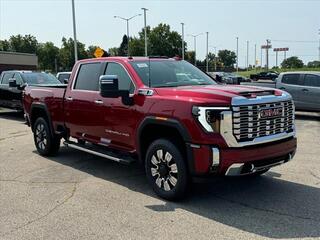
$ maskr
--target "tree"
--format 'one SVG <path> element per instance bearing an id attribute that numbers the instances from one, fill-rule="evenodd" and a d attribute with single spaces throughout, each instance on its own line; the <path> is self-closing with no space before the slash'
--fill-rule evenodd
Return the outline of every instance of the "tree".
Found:
<path id="1" fill-rule="evenodd" d="M 131 38 L 129 43 L 130 49 L 130 55 L 133 56 L 144 56 L 145 47 L 144 44 L 144 40 L 140 39 L 142 38 L 138 38 L 134 37 L 136 38 Z M 149 47 L 148 48 L 149 50 Z"/>
<path id="2" fill-rule="evenodd" d="M 320 61 L 315 61 L 317 60 L 309 62 L 308 62 L 307 66 L 311 68 L 320 67 Z"/>
<path id="3" fill-rule="evenodd" d="M 304 66 L 303 61 L 298 58 L 299 57 L 294 56 L 289 58 L 288 58 L 284 60 L 281 64 L 282 68 L 302 68 Z"/>
<path id="4" fill-rule="evenodd" d="M 110 47 L 108 51 L 110 55 L 111 56 L 118 56 L 119 54 L 118 55 L 119 48 L 115 47 L 111 48 Z"/>
<path id="5" fill-rule="evenodd" d="M 185 60 L 193 64 L 194 64 L 195 60 L 195 52 L 193 51 L 189 51 L 185 52 Z"/>
<path id="6" fill-rule="evenodd" d="M 219 60 L 223 65 L 225 67 L 233 67 L 233 66 L 236 62 L 236 56 L 235 52 L 228 50 L 224 49 L 226 50 L 221 50 L 218 52 L 218 56 Z"/>
<path id="7" fill-rule="evenodd" d="M 127 56 L 128 54 L 128 39 L 127 35 L 124 35 L 122 39 L 122 41 L 119 48 L 118 49 L 118 55 L 121 56 Z"/>
<path id="8" fill-rule="evenodd" d="M 39 65 L 40 69 L 44 70 L 48 70 L 55 71 L 56 64 L 58 61 L 59 52 L 59 48 L 55 46 L 54 45 L 52 42 L 48 42 L 40 44 L 38 46 L 37 52 Z"/>
<path id="9" fill-rule="evenodd" d="M 9 41 L 5 40 L 0 40 L 0 51 L 10 51 L 10 45 Z"/>
<path id="10" fill-rule="evenodd" d="M 31 53 L 36 53 L 37 48 L 38 46 L 38 42 L 37 40 L 34 36 L 30 35 L 31 34 L 23 36 L 19 34 L 15 36 L 11 36 L 9 39 L 9 44 L 10 48 L 9 50 L 14 52 Z"/>
<path id="11" fill-rule="evenodd" d="M 71 70 L 73 66 L 75 61 L 74 54 L 74 41 L 72 38 L 66 39 L 64 36 L 62 39 L 62 46 L 60 49 L 59 54 L 60 64 L 63 70 Z M 78 41 L 77 40 L 78 56 L 78 60 L 88 58 L 88 54 L 86 50 L 85 49 L 85 45 L 82 43 Z"/>

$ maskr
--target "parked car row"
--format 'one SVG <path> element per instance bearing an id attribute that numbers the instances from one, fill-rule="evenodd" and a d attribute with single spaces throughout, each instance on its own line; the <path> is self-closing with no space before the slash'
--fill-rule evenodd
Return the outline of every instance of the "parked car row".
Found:
<path id="1" fill-rule="evenodd" d="M 235 73 L 225 72 L 209 72 L 208 74 L 212 77 L 218 82 L 224 84 L 239 84 L 242 82 L 248 82 L 251 80 L 249 79 L 244 77 L 236 74 Z"/>
<path id="2" fill-rule="evenodd" d="M 275 71 L 266 71 L 264 72 L 260 72 L 256 74 L 252 74 L 250 75 L 250 79 L 254 81 L 263 80 L 270 80 L 274 81 L 279 75 L 279 73 Z"/>
<path id="3" fill-rule="evenodd" d="M 297 110 L 312 111 L 320 111 L 320 72 L 305 71 L 307 72 L 286 72 L 282 73 L 276 78 L 274 82 L 266 81 L 256 81 L 252 82 L 240 83 L 243 85 L 249 85 L 263 87 L 275 88 L 283 90 L 291 94 L 292 96 Z"/>
<path id="4" fill-rule="evenodd" d="M 13 70 L 11 71 L 3 71 L 0 76 L 0 107 L 10 108 L 18 110 L 23 110 L 22 103 L 22 95 L 24 88 L 28 85 L 32 86 L 41 85 L 55 85 L 59 84 L 62 85 L 60 81 L 53 75 L 48 73 L 28 71 L 21 71 Z"/>

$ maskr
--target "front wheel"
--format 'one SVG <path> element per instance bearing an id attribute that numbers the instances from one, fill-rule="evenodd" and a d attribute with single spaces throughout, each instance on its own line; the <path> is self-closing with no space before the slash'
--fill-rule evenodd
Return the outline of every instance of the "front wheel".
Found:
<path id="1" fill-rule="evenodd" d="M 60 138 L 52 134 L 51 133 L 49 126 L 47 122 L 44 118 L 40 117 L 36 121 L 34 125 L 34 132 L 33 130 L 34 138 L 34 142 L 38 151 L 40 155 L 47 156 L 56 154 L 58 152 L 60 145 Z"/>
<path id="2" fill-rule="evenodd" d="M 147 177 L 149 182 L 156 194 L 162 198 L 169 200 L 176 200 L 182 198 L 185 194 L 187 190 L 188 184 L 188 172 L 182 154 L 178 148 L 170 141 L 165 139 L 160 139 L 154 141 L 149 147 L 147 151 L 145 164 L 146 172 Z"/>

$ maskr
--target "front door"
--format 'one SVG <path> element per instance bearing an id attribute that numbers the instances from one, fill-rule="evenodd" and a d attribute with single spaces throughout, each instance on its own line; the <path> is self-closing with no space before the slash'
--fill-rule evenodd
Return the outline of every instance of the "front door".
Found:
<path id="1" fill-rule="evenodd" d="M 117 98 L 103 98 L 100 96 L 98 100 L 103 101 L 103 108 L 104 120 L 103 133 L 102 140 L 109 142 L 108 146 L 115 148 L 127 151 L 134 151 L 134 133 L 137 126 L 138 118 L 138 114 L 135 109 L 135 106 L 129 106 L 122 103 L 121 97 Z M 117 75 L 119 83 L 119 90 L 129 90 L 130 94 L 133 94 L 135 90 L 135 87 L 130 75 L 126 69 L 122 64 L 114 62 L 108 62 L 105 70 L 104 75 Z"/>
<path id="2" fill-rule="evenodd" d="M 302 93 L 304 96 L 306 108 L 308 110 L 315 110 L 320 111 L 320 77 L 319 75 L 311 74 L 305 74 L 303 84 L 303 88 L 301 89 Z"/>

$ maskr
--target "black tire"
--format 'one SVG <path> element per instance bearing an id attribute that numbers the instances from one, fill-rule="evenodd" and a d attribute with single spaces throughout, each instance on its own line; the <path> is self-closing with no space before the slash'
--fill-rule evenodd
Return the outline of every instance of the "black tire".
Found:
<path id="1" fill-rule="evenodd" d="M 40 155 L 47 156 L 53 155 L 57 153 L 60 147 L 60 138 L 51 134 L 51 131 L 47 122 L 44 118 L 40 117 L 35 121 L 33 133 L 34 135 L 34 142 L 37 149 Z"/>
<path id="2" fill-rule="evenodd" d="M 146 154 L 145 167 L 147 178 L 155 193 L 162 198 L 169 200 L 177 200 L 182 198 L 186 194 L 188 186 L 188 171 L 181 152 L 171 141 L 164 139 L 158 139 L 153 142 L 149 147 Z"/>

